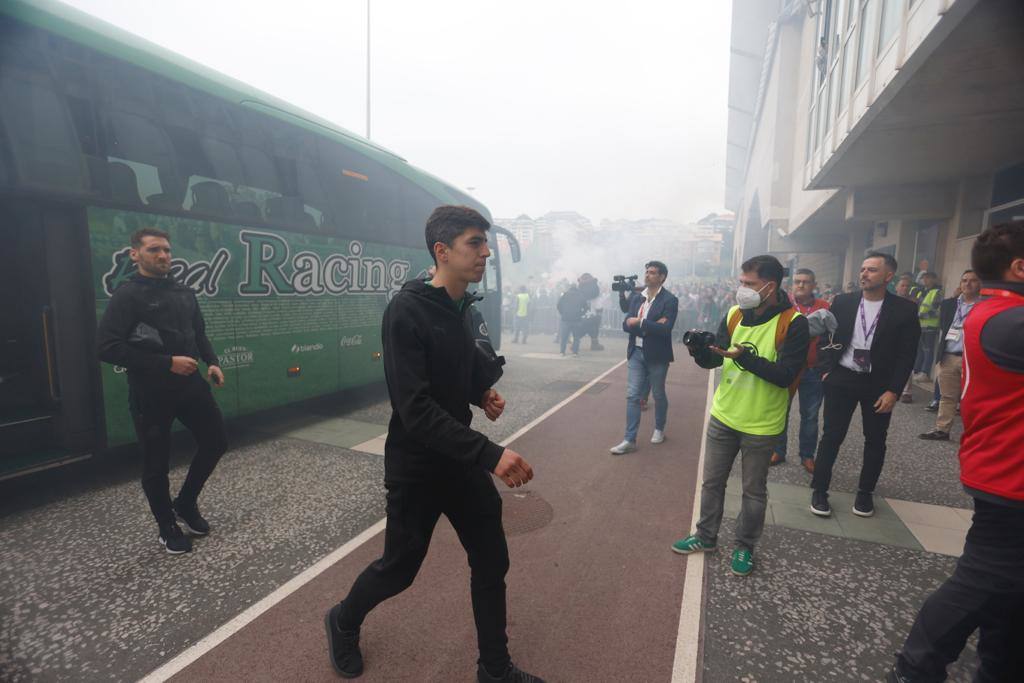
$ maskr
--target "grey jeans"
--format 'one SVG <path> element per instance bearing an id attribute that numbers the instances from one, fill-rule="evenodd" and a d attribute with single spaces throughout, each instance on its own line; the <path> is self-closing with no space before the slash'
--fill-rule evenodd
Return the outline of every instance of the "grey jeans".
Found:
<path id="1" fill-rule="evenodd" d="M 771 455 L 779 435 L 767 436 L 747 434 L 730 428 L 711 415 L 707 432 L 700 516 L 697 526 L 697 536 L 706 543 L 712 545 L 717 544 L 717 537 L 723 514 L 727 480 L 737 454 L 742 450 L 742 501 L 736 529 L 736 546 L 752 551 L 762 534 L 767 506 L 767 479 Z"/>

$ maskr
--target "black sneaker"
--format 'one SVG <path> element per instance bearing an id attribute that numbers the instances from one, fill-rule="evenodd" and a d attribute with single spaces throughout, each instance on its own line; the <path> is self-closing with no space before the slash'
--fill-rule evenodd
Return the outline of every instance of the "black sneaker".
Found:
<path id="1" fill-rule="evenodd" d="M 938 411 L 939 407 L 939 403 L 936 401 L 932 401 L 926 406 L 925 411 L 934 413 Z"/>
<path id="2" fill-rule="evenodd" d="M 529 674 L 521 670 L 513 664 L 511 662 L 502 676 L 498 677 L 491 676 L 482 665 L 478 665 L 477 679 L 479 683 L 489 683 L 493 682 L 512 683 L 544 683 L 544 680 L 539 677 Z"/>
<path id="3" fill-rule="evenodd" d="M 210 527 L 207 521 L 201 515 L 195 502 L 188 504 L 176 499 L 172 505 L 178 519 L 184 526 L 186 531 L 191 534 L 197 536 L 206 536 L 210 531 Z"/>
<path id="4" fill-rule="evenodd" d="M 818 516 L 825 517 L 829 517 L 832 513 L 830 505 L 828 501 L 828 494 L 823 491 L 814 490 L 812 494 L 811 506 L 810 507 L 812 513 Z"/>
<path id="5" fill-rule="evenodd" d="M 856 495 L 855 501 L 852 510 L 855 515 L 863 517 L 870 517 L 874 515 L 873 497 L 872 493 L 860 491 Z"/>
<path id="6" fill-rule="evenodd" d="M 192 551 L 192 544 L 190 539 L 184 535 L 179 526 L 174 521 L 160 525 L 159 539 L 160 543 L 164 545 L 167 552 L 171 554 L 182 554 Z"/>
<path id="7" fill-rule="evenodd" d="M 950 441 L 950 433 L 935 429 L 929 432 L 920 434 L 918 438 L 925 440 L 942 441 Z"/>
<path id="8" fill-rule="evenodd" d="M 363 660 L 359 644 L 359 630 L 341 630 L 338 625 L 338 615 L 341 610 L 341 603 L 329 610 L 325 617 L 325 626 L 331 663 L 338 674 L 345 678 L 355 678 L 361 675 L 363 671 Z"/>

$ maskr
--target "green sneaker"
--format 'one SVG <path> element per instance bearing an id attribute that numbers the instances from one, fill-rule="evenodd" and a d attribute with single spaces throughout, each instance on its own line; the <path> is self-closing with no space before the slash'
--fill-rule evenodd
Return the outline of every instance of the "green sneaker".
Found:
<path id="1" fill-rule="evenodd" d="M 731 563 L 731 570 L 735 575 L 742 576 L 748 576 L 753 570 L 754 566 L 752 552 L 742 548 L 737 548 L 733 551 Z"/>
<path id="2" fill-rule="evenodd" d="M 717 547 L 713 544 L 708 544 L 695 535 L 691 535 L 672 544 L 672 551 L 681 554 L 690 554 L 696 552 L 705 552 L 714 550 Z"/>

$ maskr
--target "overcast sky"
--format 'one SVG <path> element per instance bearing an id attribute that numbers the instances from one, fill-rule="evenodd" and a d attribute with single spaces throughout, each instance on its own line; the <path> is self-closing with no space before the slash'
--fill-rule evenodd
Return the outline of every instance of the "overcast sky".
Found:
<path id="1" fill-rule="evenodd" d="M 530 0 L 372 0 L 372 139 L 421 167 L 466 190 L 484 202 L 497 218 L 526 213 L 535 217 L 551 210 L 577 210 L 592 219 L 662 217 L 689 222 L 722 207 L 727 103 L 730 4 L 724 0 L 633 0 L 629 2 Z M 366 131 L 366 0 L 295 0 L 261 3 L 244 0 L 71 0 L 69 4 L 302 107 L 363 136 Z"/>

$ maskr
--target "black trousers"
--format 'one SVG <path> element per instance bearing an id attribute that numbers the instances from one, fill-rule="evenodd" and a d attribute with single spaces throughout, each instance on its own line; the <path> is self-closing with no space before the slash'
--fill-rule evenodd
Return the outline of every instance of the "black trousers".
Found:
<path id="1" fill-rule="evenodd" d="M 875 412 L 874 404 L 883 392 L 869 385 L 867 376 L 860 376 L 843 368 L 838 368 L 832 373 L 838 373 L 840 381 L 824 382 L 823 430 L 815 458 L 815 469 L 811 486 L 816 491 L 827 492 L 830 486 L 833 468 L 841 446 L 845 439 L 855 410 L 859 404 L 861 410 L 864 439 L 863 460 L 858 488 L 864 492 L 873 492 L 881 473 L 886 452 L 887 431 L 891 420 L 891 413 L 879 414 Z"/>
<path id="2" fill-rule="evenodd" d="M 1000 683 L 1024 680 L 1024 539 L 1021 535 L 1022 511 L 976 500 L 974 518 L 963 553 L 952 576 L 926 599 L 896 660 L 899 673 L 915 682 L 930 683 L 946 680 L 946 667 L 958 659 L 970 635 L 979 629 L 978 652 L 980 664 L 974 680 L 980 683 Z M 973 537 L 987 535 L 986 544 L 976 542 Z"/>
<path id="3" fill-rule="evenodd" d="M 426 555 L 433 531 L 441 513 L 448 518 L 467 553 L 471 572 L 470 588 L 479 649 L 479 662 L 492 672 L 504 671 L 510 661 L 507 645 L 506 624 L 506 591 L 505 576 L 509 567 L 509 558 L 501 517 L 502 502 L 489 474 L 481 469 L 474 469 L 452 481 L 387 484 L 387 514 L 384 555 L 366 568 L 356 580 L 343 602 L 338 621 L 341 628 L 352 630 L 360 627 L 367 614 L 379 603 L 403 591 L 412 584 Z"/>
<path id="4" fill-rule="evenodd" d="M 130 392 L 130 404 L 134 425 L 143 454 L 142 485 L 152 513 L 159 525 L 174 521 L 168 474 L 171 443 L 171 426 L 177 418 L 192 434 L 197 443 L 197 449 L 178 497 L 186 503 L 194 503 L 227 447 L 227 442 L 222 414 L 212 394 L 209 384 L 196 372 L 180 383 L 156 386 L 152 385 L 132 386 Z"/>

